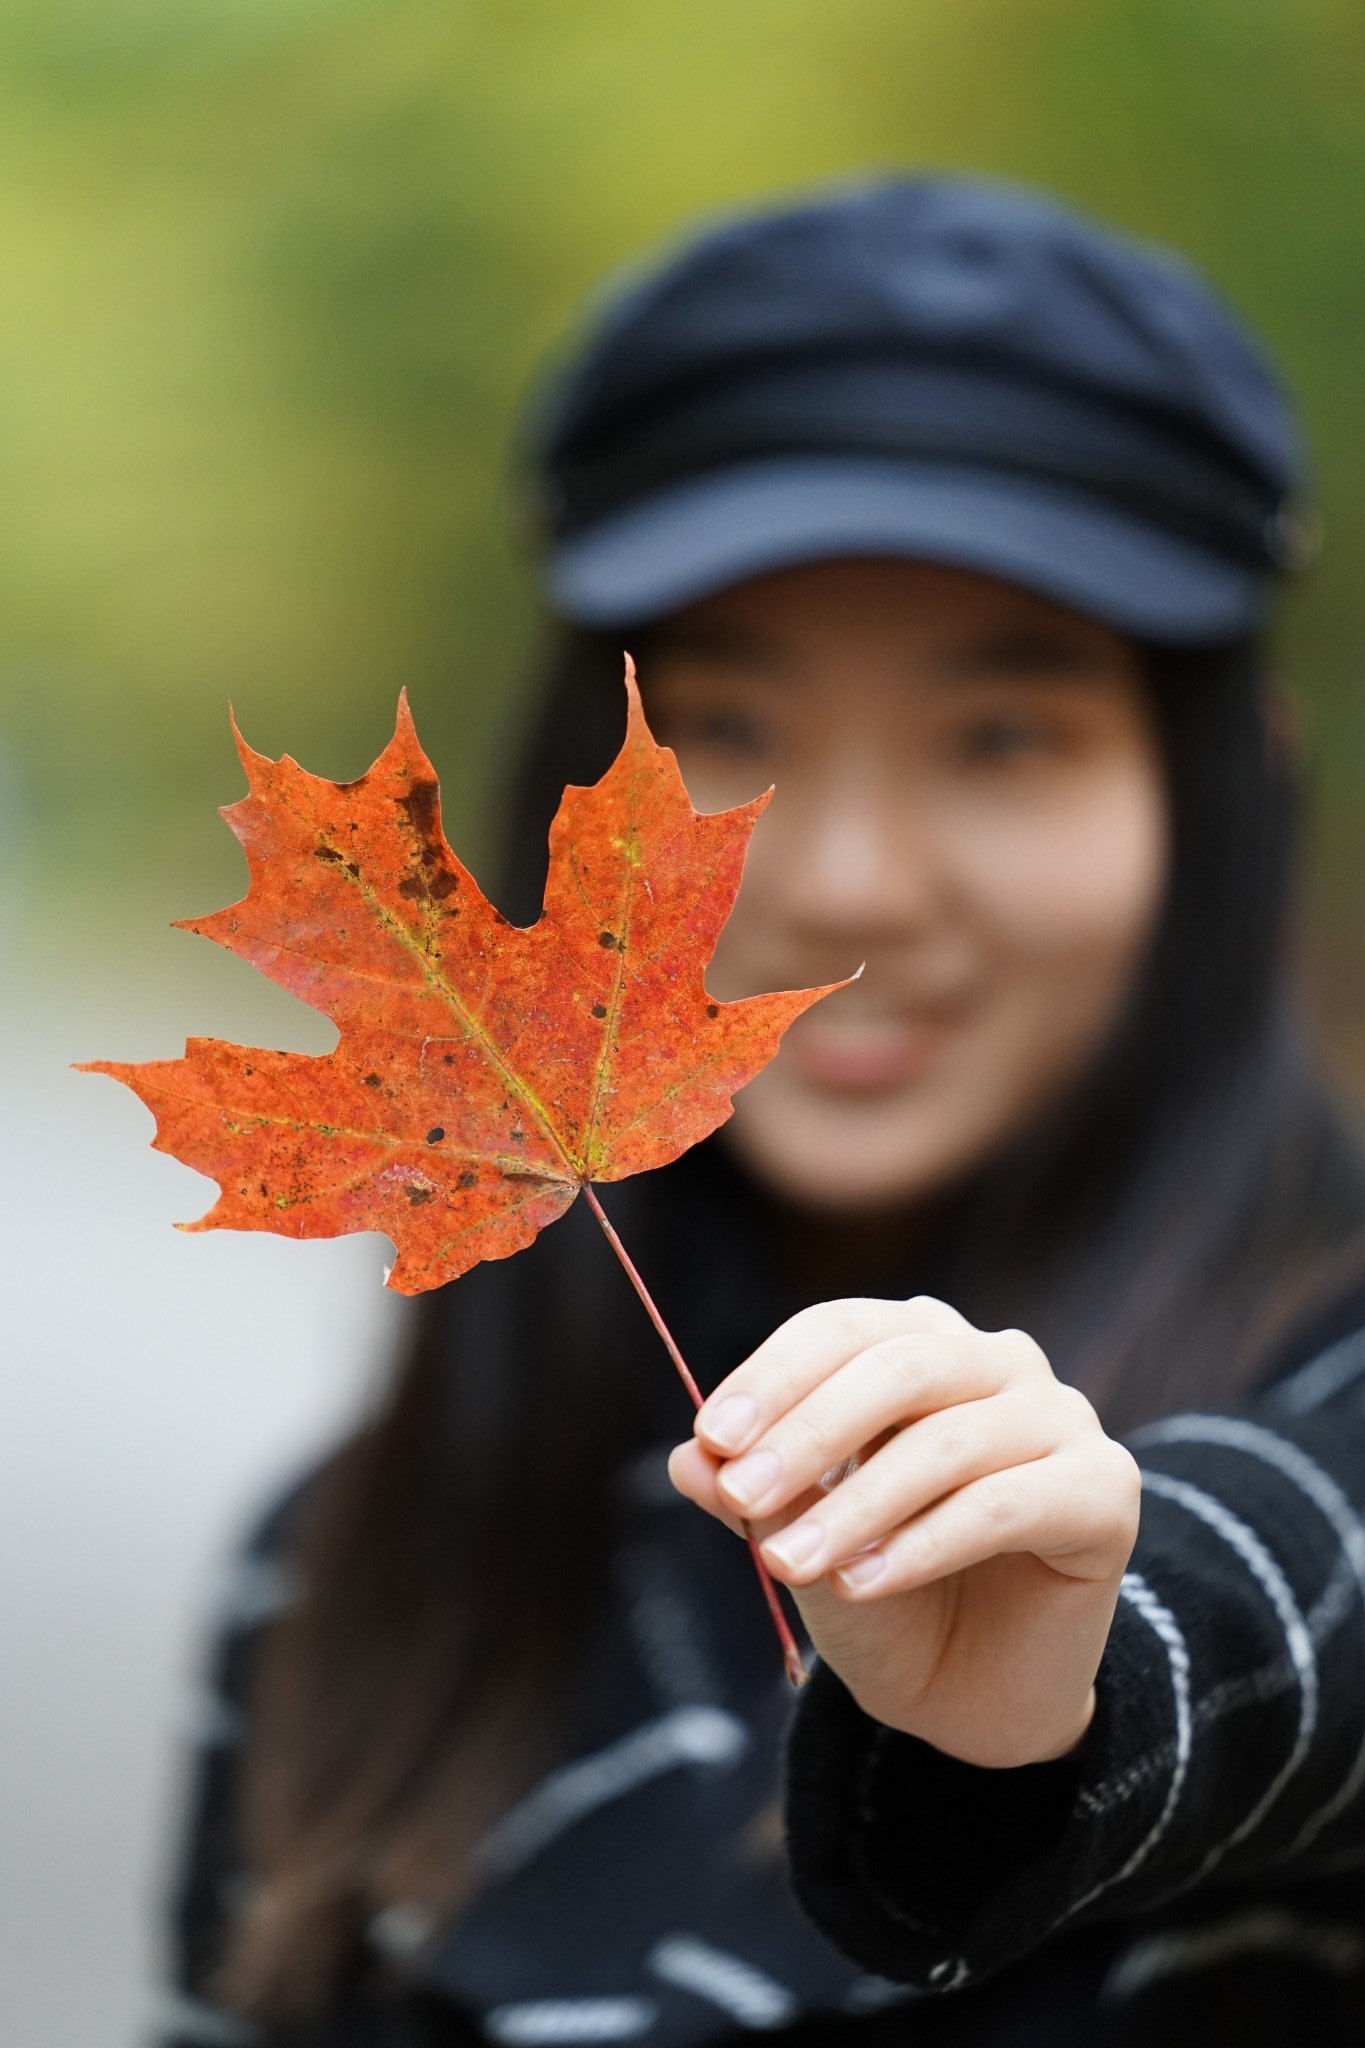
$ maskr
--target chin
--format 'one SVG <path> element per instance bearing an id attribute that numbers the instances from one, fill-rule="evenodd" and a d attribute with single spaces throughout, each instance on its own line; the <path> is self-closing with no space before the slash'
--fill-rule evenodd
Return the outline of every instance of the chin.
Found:
<path id="1" fill-rule="evenodd" d="M 906 1092 L 864 1099 L 855 1104 L 833 1102 L 827 1094 L 784 1092 L 739 1099 L 726 1138 L 750 1173 L 787 1204 L 833 1216 L 850 1217 L 912 1207 L 939 1194 L 984 1158 L 999 1139 L 976 1103 L 974 1116 L 951 1116 L 945 1103 L 927 1103 L 921 1093 L 908 1101 Z"/>
<path id="2" fill-rule="evenodd" d="M 872 1160 L 784 1143 L 755 1141 L 750 1133 L 733 1132 L 730 1146 L 751 1174 L 783 1201 L 806 1210 L 840 1216 L 869 1215 L 908 1206 L 930 1197 L 957 1175 L 949 1163 L 897 1152 L 891 1158 Z"/>
<path id="3" fill-rule="evenodd" d="M 898 1175 L 863 1179 L 820 1178 L 789 1163 L 774 1161 L 763 1164 L 750 1160 L 750 1169 L 788 1206 L 831 1218 L 877 1217 L 902 1209 L 912 1209 L 943 1186 L 941 1178 Z"/>

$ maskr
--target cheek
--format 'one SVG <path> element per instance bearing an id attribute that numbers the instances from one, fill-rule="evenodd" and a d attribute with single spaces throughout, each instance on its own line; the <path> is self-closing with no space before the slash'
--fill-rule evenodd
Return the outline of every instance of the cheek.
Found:
<path id="1" fill-rule="evenodd" d="M 1110 984 L 1116 997 L 1126 983 L 1158 914 L 1168 865 L 1168 830 L 1163 801 L 1156 787 L 1121 781 L 1090 793 L 1085 803 L 1012 831 L 1006 819 L 972 849 L 960 872 L 960 886 L 984 941 L 1003 970 L 1046 978 L 1053 1000 L 1065 1005 L 1069 994 L 1098 996 Z"/>

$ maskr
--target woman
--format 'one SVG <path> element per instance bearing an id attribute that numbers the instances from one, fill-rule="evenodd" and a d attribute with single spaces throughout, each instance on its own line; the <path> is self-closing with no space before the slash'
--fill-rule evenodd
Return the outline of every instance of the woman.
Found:
<path id="1" fill-rule="evenodd" d="M 1301 549 L 1294 426 L 1277 388 L 1229 315 L 1181 268 L 1036 199 L 980 184 L 891 182 L 722 226 L 612 303 L 540 411 L 531 460 L 559 638 L 509 821 L 508 907 L 535 916 L 545 824 L 562 785 L 600 772 L 620 725 L 619 650 L 635 650 L 650 715 L 704 809 L 777 785 L 708 983 L 719 997 L 866 972 L 797 1025 L 723 1132 L 669 1169 L 610 1191 L 610 1208 L 704 1384 L 725 1377 L 671 1471 L 710 1520 L 683 1509 L 663 1474 L 680 1402 L 642 1315 L 579 1209 L 512 1263 L 483 1267 L 428 1302 L 386 1410 L 273 1516 L 253 1547 L 229 1624 L 180 1915 L 182 1987 L 169 2039 L 393 2043 L 725 2040 L 745 2030 L 952 2043 L 1181 2041 L 1234 2013 L 1241 2041 L 1359 2039 L 1365 1964 L 1351 1864 L 1363 1861 L 1365 1446 L 1352 1381 L 1365 1308 L 1365 1162 L 1305 1053 L 1286 962 L 1293 863 L 1293 773 L 1259 650 L 1270 587 Z M 792 1902 L 779 1834 L 779 1751 L 793 1713 L 742 1550 L 719 1524 L 744 1516 L 800 1603 L 820 1659 L 791 1729 L 790 1859 L 818 1933 Z M 1143 1505 L 1133 1456 L 1109 1434 L 1142 1425 Z"/>

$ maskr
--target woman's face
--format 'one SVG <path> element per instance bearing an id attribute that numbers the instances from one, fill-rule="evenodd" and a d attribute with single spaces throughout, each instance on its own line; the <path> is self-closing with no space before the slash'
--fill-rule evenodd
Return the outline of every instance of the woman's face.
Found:
<path id="1" fill-rule="evenodd" d="M 1067 1088 L 1115 1024 L 1158 910 L 1167 862 L 1168 828 L 1163 784 L 1138 654 L 1111 631 L 1013 587 L 970 573 L 911 563 L 848 561 L 801 567 L 745 583 L 675 616 L 658 632 L 641 677 L 657 736 L 675 748 L 693 803 L 707 812 L 735 805 L 774 783 L 777 792 L 755 831 L 739 897 L 706 981 L 720 999 L 840 979 L 864 964 L 863 977 L 796 1021 L 772 1064 L 738 1096 L 729 1140 L 756 1174 L 788 1201 L 847 1213 L 914 1203 L 981 1162 Z"/>

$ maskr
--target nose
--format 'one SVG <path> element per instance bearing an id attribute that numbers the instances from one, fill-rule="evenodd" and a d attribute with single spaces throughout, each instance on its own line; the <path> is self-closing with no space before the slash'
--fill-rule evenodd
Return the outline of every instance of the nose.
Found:
<path id="1" fill-rule="evenodd" d="M 831 761 L 804 795 L 799 825 L 794 817 L 790 842 L 781 852 L 784 882 L 795 921 L 812 931 L 907 934 L 930 919 L 940 888 L 929 823 L 903 780 L 888 773 L 885 761 Z"/>

